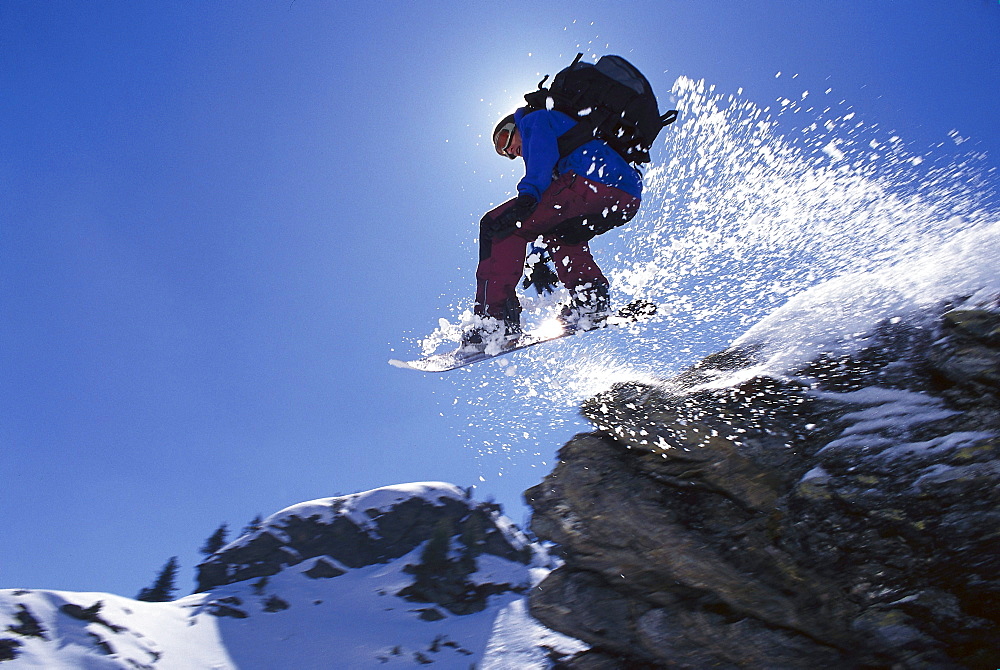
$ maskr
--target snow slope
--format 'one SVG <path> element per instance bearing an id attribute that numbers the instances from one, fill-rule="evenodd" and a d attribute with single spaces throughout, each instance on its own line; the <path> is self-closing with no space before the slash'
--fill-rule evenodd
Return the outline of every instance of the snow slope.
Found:
<path id="1" fill-rule="evenodd" d="M 268 577 L 221 586 L 167 603 L 140 602 L 111 594 L 21 590 L 0 590 L 0 670 L 53 668 L 191 670 L 230 670 L 412 668 L 431 664 L 441 668 L 547 668 L 548 649 L 567 654 L 586 648 L 581 643 L 545 629 L 526 614 L 526 592 L 549 572 L 549 559 L 540 548 L 529 566 L 486 553 L 478 556 L 472 583 L 510 584 L 514 588 L 490 597 L 484 610 L 459 617 L 434 604 L 413 602 L 395 595 L 415 579 L 405 566 L 420 563 L 423 545 L 396 560 L 352 569 L 336 563 L 344 573 L 330 578 L 315 578 L 306 574 L 319 560 L 335 564 L 329 556 L 307 559 Z M 329 514 L 334 500 L 342 514 L 364 525 L 371 522 L 370 510 L 387 510 L 412 498 L 463 498 L 461 490 L 449 484 L 424 483 L 391 487 L 293 506 L 267 519 L 258 532 L 271 532 L 290 516 Z"/>
<path id="2" fill-rule="evenodd" d="M 846 274 L 802 292 L 755 325 L 733 343 L 734 347 L 760 348 L 761 364 L 741 374 L 787 374 L 823 352 L 851 352 L 866 344 L 878 324 L 883 321 L 905 319 L 919 310 L 949 301 L 956 301 L 955 307 L 977 307 L 994 303 L 1000 295 L 1000 222 L 964 229 L 945 244 L 877 271 Z"/>

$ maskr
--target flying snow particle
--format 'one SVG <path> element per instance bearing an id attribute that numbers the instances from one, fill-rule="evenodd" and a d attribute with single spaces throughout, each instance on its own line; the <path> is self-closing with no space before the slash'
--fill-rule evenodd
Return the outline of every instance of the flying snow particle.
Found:
<path id="1" fill-rule="evenodd" d="M 822 151 L 835 161 L 839 161 L 844 159 L 845 155 L 841 150 L 837 148 L 837 144 L 836 140 L 832 140 L 822 148 Z"/>

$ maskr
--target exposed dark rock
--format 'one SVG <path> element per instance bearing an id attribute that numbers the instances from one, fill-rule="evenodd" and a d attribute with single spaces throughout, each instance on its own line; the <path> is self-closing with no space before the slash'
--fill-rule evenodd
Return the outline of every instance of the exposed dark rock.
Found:
<path id="1" fill-rule="evenodd" d="M 261 578 L 255 582 L 251 585 L 255 594 L 261 596 L 265 595 L 265 590 L 269 582 L 269 577 L 266 576 Z"/>
<path id="2" fill-rule="evenodd" d="M 406 571 L 415 576 L 414 582 L 399 591 L 397 595 L 416 602 L 436 603 L 453 614 L 462 615 L 481 611 L 486 607 L 489 596 L 510 591 L 520 591 L 521 585 L 502 583 L 475 583 L 469 578 L 477 569 L 477 557 L 487 552 L 490 543 L 487 539 L 488 518 L 479 510 L 475 510 L 459 522 L 457 529 L 447 517 L 441 520 L 421 553 L 420 561 L 416 564 L 407 566 Z M 528 554 L 519 552 L 518 558 L 523 562 L 527 562 Z"/>
<path id="3" fill-rule="evenodd" d="M 1000 667 L 1000 317 L 991 310 L 943 310 L 923 318 L 888 321 L 870 335 L 867 347 L 851 355 L 824 355 L 787 379 L 757 377 L 719 388 L 699 386 L 754 364 L 760 349 L 722 351 L 663 385 L 622 384 L 585 402 L 582 410 L 599 432 L 579 435 L 561 449 L 556 470 L 525 494 L 533 510 L 532 529 L 539 538 L 556 543 L 565 562 L 531 593 L 530 612 L 547 626 L 591 644 L 592 650 L 560 664 L 562 668 L 989 668 Z"/>
<path id="4" fill-rule="evenodd" d="M 22 646 L 21 642 L 15 639 L 5 638 L 0 638 L 0 662 L 11 660 L 15 660 L 19 654 L 18 648 Z"/>
<path id="5" fill-rule="evenodd" d="M 111 623 L 100 616 L 100 612 L 103 607 L 103 601 L 98 601 L 86 608 L 75 604 L 69 603 L 60 607 L 61 612 L 73 618 L 91 623 L 96 623 L 115 633 L 123 632 L 125 628 L 116 624 Z"/>
<path id="6" fill-rule="evenodd" d="M 44 628 L 25 605 L 19 603 L 18 610 L 15 616 L 19 623 L 15 625 L 8 626 L 8 631 L 26 637 L 37 637 L 43 639 L 47 639 Z"/>
<path id="7" fill-rule="evenodd" d="M 215 554 L 198 567 L 198 592 L 222 585 L 276 574 L 285 567 L 318 557 L 328 557 L 349 568 L 357 568 L 396 559 L 414 550 L 431 536 L 436 526 L 444 520 L 463 531 L 471 526 L 480 528 L 475 550 L 524 563 L 530 558 L 526 549 L 514 546 L 496 524 L 496 512 L 492 505 L 442 496 L 434 501 L 417 496 L 408 498 L 386 510 L 369 510 L 370 525 L 362 528 L 341 512 L 342 498 L 330 498 L 328 514 L 312 514 L 306 518 L 293 514 L 284 515 L 279 523 L 267 525 L 252 535 Z M 334 576 L 335 567 L 327 562 L 328 570 L 317 563 L 306 573 L 312 577 Z"/>
<path id="8" fill-rule="evenodd" d="M 930 357 L 931 363 L 936 372 L 954 384 L 995 394 L 1000 386 L 1000 369 L 997 352 L 1000 347 L 1000 314 L 979 310 L 953 310 L 943 316 L 944 325 L 950 330 L 951 336 L 933 346 Z"/>
<path id="9" fill-rule="evenodd" d="M 320 557 L 311 568 L 303 573 L 308 577 L 315 579 L 326 579 L 331 578 L 345 574 L 345 571 L 338 568 Z"/>
<path id="10" fill-rule="evenodd" d="M 438 621 L 447 617 L 436 608 L 431 607 L 429 608 L 422 608 L 417 610 L 420 619 L 429 622 Z"/>
<path id="11" fill-rule="evenodd" d="M 210 614 L 217 617 L 224 617 L 240 619 L 248 618 L 248 613 L 235 605 L 241 604 L 238 599 L 229 599 L 225 598 L 218 601 L 213 601 L 207 604 L 207 609 Z"/>
<path id="12" fill-rule="evenodd" d="M 498 507 L 489 503 L 477 503 L 447 488 L 438 495 L 400 495 L 397 503 L 385 505 L 386 495 L 375 495 L 381 506 L 366 510 L 356 508 L 366 494 L 328 499 L 279 514 L 253 534 L 217 552 L 199 567 L 199 590 L 259 577 L 257 584 L 265 584 L 267 576 L 310 559 L 314 562 L 303 574 L 314 579 L 334 578 L 344 573 L 334 562 L 352 569 L 396 559 L 424 545 L 418 562 L 404 567 L 415 579 L 395 594 L 412 602 L 435 604 L 455 615 L 470 614 L 485 608 L 491 595 L 523 589 L 523 584 L 481 583 L 470 578 L 478 570 L 478 558 L 487 554 L 526 564 L 531 558 L 531 548 L 502 526 Z M 224 600 L 210 603 L 210 612 L 219 616 L 244 616 L 243 610 Z M 429 620 L 444 615 L 434 607 L 421 612 L 421 618 Z"/>
<path id="13" fill-rule="evenodd" d="M 92 639 L 94 645 L 102 654 L 110 656 L 115 654 L 113 647 L 103 638 L 99 635 L 92 632 L 88 632 L 88 636 Z"/>
<path id="14" fill-rule="evenodd" d="M 283 599 L 273 594 L 272 596 L 268 597 L 264 604 L 264 611 L 271 613 L 277 612 L 289 609 L 290 607 L 289 603 Z"/>

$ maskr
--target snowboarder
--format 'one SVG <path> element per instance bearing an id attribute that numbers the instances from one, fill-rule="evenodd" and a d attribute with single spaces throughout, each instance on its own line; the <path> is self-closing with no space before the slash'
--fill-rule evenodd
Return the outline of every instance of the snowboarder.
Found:
<path id="1" fill-rule="evenodd" d="M 476 274 L 477 286 L 474 313 L 478 318 L 462 335 L 463 350 L 483 350 L 491 341 L 504 346 L 521 335 L 521 306 L 515 291 L 524 271 L 527 243 L 541 239 L 553 261 L 558 279 L 568 290 L 571 298 L 559 317 L 566 329 L 587 330 L 602 326 L 610 311 L 609 283 L 591 254 L 589 243 L 593 237 L 632 220 L 639 208 L 642 190 L 641 174 L 620 154 L 600 137 L 587 142 L 561 158 L 557 138 L 578 123 L 562 111 L 522 107 L 496 124 L 492 137 L 496 153 L 509 159 L 523 158 L 526 173 L 517 186 L 517 196 L 487 213 L 480 222 L 480 259 Z"/>

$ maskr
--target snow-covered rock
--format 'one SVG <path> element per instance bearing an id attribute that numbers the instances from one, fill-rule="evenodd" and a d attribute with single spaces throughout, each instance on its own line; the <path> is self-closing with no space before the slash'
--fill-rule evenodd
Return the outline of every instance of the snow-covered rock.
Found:
<path id="1" fill-rule="evenodd" d="M 1000 666 L 1000 277 L 1000 226 L 987 224 L 905 264 L 831 281 L 795 298 L 723 351 L 663 383 L 623 383 L 584 402 L 583 412 L 599 431 L 577 436 L 560 450 L 556 470 L 525 494 L 533 508 L 532 528 L 538 537 L 559 544 L 564 562 L 531 593 L 529 611 L 547 626 L 590 644 L 592 648 L 565 663 L 566 668 L 670 667 L 683 668 L 995 668 Z"/>

